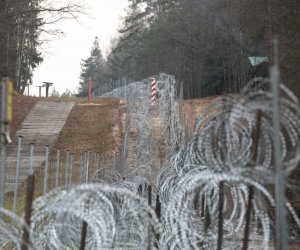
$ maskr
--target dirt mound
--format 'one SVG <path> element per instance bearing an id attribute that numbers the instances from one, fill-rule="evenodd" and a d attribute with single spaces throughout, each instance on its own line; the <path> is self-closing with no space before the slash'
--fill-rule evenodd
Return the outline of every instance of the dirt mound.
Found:
<path id="1" fill-rule="evenodd" d="M 189 138 L 193 135 L 195 126 L 195 122 L 197 118 L 206 107 L 216 101 L 219 96 L 214 96 L 212 97 L 203 98 L 199 99 L 195 99 L 185 100 L 183 109 L 184 111 L 184 115 L 186 123 L 186 130 L 188 138 Z"/>
<path id="2" fill-rule="evenodd" d="M 76 161 L 79 161 L 80 154 L 87 150 L 99 152 L 101 156 L 111 156 L 117 153 L 119 149 L 120 139 L 118 124 L 119 124 L 119 118 L 122 107 L 117 99 L 113 98 L 96 100 L 93 104 L 89 104 L 78 102 L 73 108 L 55 144 L 52 149 L 52 156 L 55 155 L 56 150 L 60 150 L 63 153 L 68 150 L 73 153 Z"/>

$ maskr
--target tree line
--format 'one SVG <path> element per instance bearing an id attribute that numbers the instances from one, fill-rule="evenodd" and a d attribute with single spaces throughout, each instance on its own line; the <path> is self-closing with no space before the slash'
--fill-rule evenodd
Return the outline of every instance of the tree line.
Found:
<path id="1" fill-rule="evenodd" d="M 280 45 L 280 62 L 282 79 L 296 94 L 300 94 L 300 87 L 298 83 L 300 79 L 300 72 L 297 67 L 300 63 L 300 1 L 295 0 L 157 0 L 129 0 L 129 7 L 118 36 L 112 41 L 111 50 L 105 61 L 97 47 L 98 39 L 95 40 L 90 57 L 82 62 L 82 70 L 79 94 L 86 95 L 86 78 L 95 70 L 99 76 L 93 76 L 96 89 L 105 91 L 116 86 L 115 82 L 120 83 L 120 79 L 140 80 L 158 73 L 163 72 L 175 75 L 179 82 L 183 82 L 185 98 L 194 98 L 226 93 L 238 93 L 250 79 L 256 76 L 266 76 L 273 59 L 272 48 L 272 39 L 278 34 Z M 267 57 L 268 61 L 255 66 L 251 64 L 249 57 Z M 94 59 L 98 61 L 99 70 L 90 69 L 90 65 Z M 96 59 L 95 52 L 100 58 Z"/>
<path id="2" fill-rule="evenodd" d="M 64 4 L 60 4 L 52 0 L 0 0 L 0 77 L 9 76 L 14 81 L 14 89 L 23 94 L 27 84 L 31 84 L 32 75 L 34 70 L 43 60 L 41 51 L 41 47 L 47 40 L 59 35 L 62 32 L 51 28 L 49 26 L 56 23 L 60 20 L 66 18 L 76 18 L 77 15 L 82 12 L 82 7 L 74 1 L 65 2 Z"/>
<path id="3" fill-rule="evenodd" d="M 185 98 L 194 98 L 226 93 L 238 93 L 253 76 L 264 76 L 268 74 L 268 68 L 272 61 L 272 40 L 274 35 L 278 35 L 280 44 L 280 61 L 282 81 L 286 84 L 299 96 L 300 88 L 298 82 L 300 78 L 298 67 L 300 60 L 300 2 L 296 0 L 143 0 L 128 0 L 129 4 L 122 26 L 117 37 L 112 40 L 110 52 L 104 60 L 99 45 L 99 39 L 95 38 L 90 57 L 82 61 L 82 69 L 78 94 L 82 96 L 87 94 L 86 84 L 89 77 L 93 79 L 96 94 L 102 94 L 129 81 L 140 80 L 158 73 L 163 72 L 175 75 L 179 83 L 183 82 Z M 0 0 L 0 77 L 8 75 L 13 79 L 15 90 L 23 93 L 27 84 L 31 84 L 32 75 L 34 70 L 42 61 L 41 47 L 49 37 L 59 35 L 60 31 L 48 29 L 50 25 L 64 18 L 75 18 L 82 10 L 82 6 L 71 0 L 63 4 L 56 5 L 54 0 Z M 268 57 L 267 62 L 254 66 L 250 63 L 249 57 Z"/>

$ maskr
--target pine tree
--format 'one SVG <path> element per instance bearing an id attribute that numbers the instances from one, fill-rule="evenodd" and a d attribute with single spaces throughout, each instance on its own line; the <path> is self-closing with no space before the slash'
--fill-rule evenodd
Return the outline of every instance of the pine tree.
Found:
<path id="1" fill-rule="evenodd" d="M 99 41 L 98 37 L 95 37 L 95 38 L 91 52 L 89 57 L 81 62 L 81 65 L 80 84 L 77 96 L 87 96 L 88 94 L 88 82 L 90 77 L 92 80 L 93 85 L 93 89 L 98 88 L 100 88 L 101 84 L 103 85 L 104 73 L 104 59 L 102 55 L 101 50 L 99 46 Z"/>

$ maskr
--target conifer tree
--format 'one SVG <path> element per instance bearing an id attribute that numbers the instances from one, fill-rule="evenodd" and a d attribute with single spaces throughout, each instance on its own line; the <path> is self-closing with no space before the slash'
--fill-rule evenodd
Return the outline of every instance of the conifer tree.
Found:
<path id="1" fill-rule="evenodd" d="M 80 84 L 78 92 L 78 96 L 87 96 L 88 92 L 88 83 L 90 77 L 92 80 L 93 85 L 93 89 L 101 87 L 101 83 L 103 86 L 104 72 L 104 59 L 102 55 L 101 50 L 99 45 L 99 41 L 98 37 L 95 37 L 91 51 L 90 55 L 87 59 L 83 60 L 82 59 L 81 65 Z"/>

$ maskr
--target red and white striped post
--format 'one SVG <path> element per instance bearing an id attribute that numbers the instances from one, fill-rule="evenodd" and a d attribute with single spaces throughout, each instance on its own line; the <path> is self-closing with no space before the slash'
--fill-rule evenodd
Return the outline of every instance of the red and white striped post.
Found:
<path id="1" fill-rule="evenodd" d="M 88 103 L 91 103 L 92 87 L 92 80 L 93 79 L 89 78 L 88 85 Z"/>
<path id="2" fill-rule="evenodd" d="M 152 78 L 151 81 L 151 105 L 154 105 L 156 93 L 156 83 L 155 78 Z"/>

